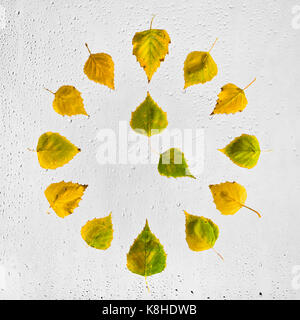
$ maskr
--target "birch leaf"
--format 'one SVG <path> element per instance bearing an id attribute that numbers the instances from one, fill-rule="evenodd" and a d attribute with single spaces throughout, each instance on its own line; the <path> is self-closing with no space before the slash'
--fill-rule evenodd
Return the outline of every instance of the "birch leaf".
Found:
<path id="1" fill-rule="evenodd" d="M 145 100 L 140 104 L 134 112 L 133 111 L 130 123 L 131 128 L 138 133 L 145 135 L 149 137 L 154 134 L 158 134 L 166 128 L 168 124 L 167 117 L 167 113 L 162 110 L 155 102 L 147 91 L 147 96 Z"/>
<path id="2" fill-rule="evenodd" d="M 60 87 L 56 93 L 54 93 L 51 91 L 47 89 L 47 90 L 55 95 L 55 97 L 53 103 L 53 107 L 56 112 L 61 115 L 66 116 L 64 115 L 70 116 L 82 114 L 84 115 L 88 115 L 84 107 L 83 100 L 81 96 L 81 93 L 73 86 L 67 85 L 63 85 L 65 86 Z"/>
<path id="3" fill-rule="evenodd" d="M 74 145 L 68 140 L 64 137 L 57 133 L 48 132 L 41 135 L 38 141 L 37 150 L 38 160 L 42 168 L 49 169 L 55 169 L 64 165 L 74 158 L 77 153 L 82 151 Z"/>
<path id="4" fill-rule="evenodd" d="M 112 218 L 111 213 L 106 217 L 102 218 L 96 218 L 88 222 L 82 227 L 81 232 L 82 237 L 87 244 L 92 247 L 98 249 L 105 250 L 110 247 L 111 243 L 113 239 L 113 231 Z"/>
<path id="5" fill-rule="evenodd" d="M 165 269 L 166 265 L 166 254 L 163 247 L 160 242 L 151 231 L 148 224 L 147 219 L 146 222 L 145 227 L 135 240 L 130 249 L 127 255 L 127 268 L 133 273 L 138 274 L 145 277 L 153 275 L 161 272 Z"/>
<path id="6" fill-rule="evenodd" d="M 194 51 L 189 53 L 184 63 L 184 74 L 185 84 L 184 89 L 190 86 L 201 83 L 205 83 L 212 80 L 216 76 L 218 72 L 217 66 L 210 53 L 215 44 L 217 40 L 216 41 L 208 52 L 198 51 Z"/>
<path id="7" fill-rule="evenodd" d="M 233 215 L 243 207 L 244 207 L 256 213 L 260 217 L 262 216 L 255 210 L 245 205 L 245 202 L 247 198 L 247 193 L 245 188 L 241 185 L 236 182 L 227 182 L 214 185 L 210 185 L 209 187 L 211 191 L 217 209 L 224 215 Z"/>
<path id="8" fill-rule="evenodd" d="M 160 174 L 164 176 L 177 178 L 178 177 L 189 177 L 195 179 L 196 179 L 190 172 L 186 161 L 184 155 L 179 149 L 175 148 L 172 148 L 159 155 L 161 156 L 160 157 L 158 166 L 158 170 Z"/>
<path id="9" fill-rule="evenodd" d="M 257 163 L 261 152 L 258 140 L 255 136 L 246 134 L 242 134 L 241 136 L 236 138 L 231 142 L 224 148 L 219 150 L 227 156 L 236 164 L 241 167 L 250 169 L 254 167 Z"/>
<path id="10" fill-rule="evenodd" d="M 245 93 L 244 89 L 245 90 L 256 80 L 254 79 L 246 88 L 242 89 L 231 83 L 227 84 L 221 88 L 221 92 L 219 93 L 217 103 L 215 108 L 211 114 L 211 115 L 218 114 L 228 114 L 232 113 L 233 114 L 237 112 L 242 112 L 245 108 L 246 107 L 248 102 Z"/>
<path id="11" fill-rule="evenodd" d="M 59 217 L 64 218 L 69 215 L 73 213 L 74 209 L 77 208 L 85 190 L 89 186 L 76 183 L 62 181 L 58 183 L 53 183 L 47 187 L 45 191 L 45 195 L 51 207 Z"/>
<path id="12" fill-rule="evenodd" d="M 85 44 L 90 54 L 90 55 L 84 66 L 84 72 L 90 80 L 91 80 L 104 85 L 112 89 L 115 89 L 114 84 L 114 63 L 111 56 L 105 53 L 100 53 L 92 54 L 87 44 Z"/>
<path id="13" fill-rule="evenodd" d="M 150 29 L 140 32 L 135 33 L 132 41 L 133 47 L 133 55 L 135 55 L 142 68 L 144 68 L 146 74 L 149 82 L 156 71 L 159 67 L 162 60 L 163 62 L 166 55 L 168 52 L 168 46 L 171 41 L 169 35 L 165 30 L 157 29 L 152 29 L 152 20 L 151 22 Z"/>
<path id="14" fill-rule="evenodd" d="M 189 214 L 184 210 L 186 219 L 186 240 L 188 245 L 191 250 L 196 251 L 202 251 L 207 250 L 213 248 L 214 245 L 219 235 L 219 229 L 217 225 L 213 223 L 213 221 L 207 218 L 193 215 Z"/>

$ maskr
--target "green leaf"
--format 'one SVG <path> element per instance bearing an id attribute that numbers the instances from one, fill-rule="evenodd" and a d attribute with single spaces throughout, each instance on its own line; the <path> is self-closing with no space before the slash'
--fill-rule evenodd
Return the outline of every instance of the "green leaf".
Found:
<path id="1" fill-rule="evenodd" d="M 97 249 L 105 250 L 110 247 L 111 243 L 113 239 L 113 232 L 112 217 L 111 212 L 107 217 L 101 218 L 96 218 L 88 222 L 82 227 L 81 232 L 82 237 L 88 245 Z"/>
<path id="2" fill-rule="evenodd" d="M 149 137 L 154 134 L 158 134 L 166 128 L 168 124 L 167 117 L 167 113 L 162 110 L 154 101 L 150 95 L 147 91 L 147 96 L 145 100 L 140 104 L 134 112 L 133 111 L 130 123 L 131 128 L 138 133 L 145 135 Z"/>
<path id="3" fill-rule="evenodd" d="M 189 214 L 184 210 L 186 219 L 186 240 L 188 245 L 191 250 L 196 251 L 202 251 L 207 250 L 213 248 L 214 245 L 219 235 L 219 229 L 217 225 L 213 223 L 213 221 L 207 218 L 193 215 Z"/>
<path id="4" fill-rule="evenodd" d="M 261 152 L 258 140 L 255 136 L 246 134 L 242 134 L 241 136 L 236 138 L 231 142 L 223 149 L 218 149 L 222 152 L 232 160 L 236 164 L 241 167 L 250 169 L 254 167 L 257 163 Z"/>
<path id="5" fill-rule="evenodd" d="M 191 173 L 189 170 L 187 163 L 184 157 L 184 155 L 180 150 L 175 148 L 172 148 L 159 155 L 161 156 L 160 157 L 158 166 L 158 170 L 160 174 L 164 176 L 177 178 L 178 177 L 189 177 L 195 179 L 196 179 Z"/>
<path id="6" fill-rule="evenodd" d="M 166 254 L 163 247 L 155 236 L 151 231 L 148 224 L 147 219 L 145 226 L 142 232 L 138 236 L 135 240 L 130 249 L 127 255 L 127 268 L 132 272 L 139 275 L 147 277 L 161 272 L 165 269 L 166 265 Z"/>
<path id="7" fill-rule="evenodd" d="M 37 153 L 39 162 L 41 167 L 47 169 L 55 169 L 64 165 L 70 161 L 81 150 L 64 137 L 57 133 L 48 132 L 41 135 L 38 142 L 37 149 Z"/>

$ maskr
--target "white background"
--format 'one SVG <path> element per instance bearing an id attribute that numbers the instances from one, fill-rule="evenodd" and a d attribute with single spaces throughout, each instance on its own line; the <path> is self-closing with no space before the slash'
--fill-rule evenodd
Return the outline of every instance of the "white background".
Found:
<path id="1" fill-rule="evenodd" d="M 299 156 L 299 83 L 300 29 L 293 28 L 293 7 L 300 4 L 298 0 L 250 1 L 126 1 L 40 0 L 16 1 L 0 1 L 5 10 L 5 23 L 0 30 L 1 62 L 0 82 L 1 98 L 0 150 L 1 162 L 0 264 L 6 283 L 0 287 L 0 298 L 41 299 L 163 299 L 293 299 L 300 298 L 300 292 L 292 272 L 300 265 Z M 129 121 L 133 110 L 144 100 L 147 90 L 168 115 L 169 129 L 202 128 L 205 136 L 204 169 L 197 179 L 169 179 L 159 175 L 155 165 L 99 165 L 95 155 L 100 144 L 96 137 L 101 128 L 111 128 L 118 134 L 119 121 Z M 134 239 L 143 228 L 147 217 L 152 231 L 160 240 L 168 254 L 166 271 L 147 279 L 152 292 L 147 292 L 143 278 L 126 270 L 126 254 Z M 135 32 L 148 29 L 152 14 L 156 14 L 152 27 L 166 29 L 172 42 L 165 60 L 148 85 L 145 73 L 132 54 L 132 39 Z M 61 168 L 46 171 L 40 167 L 35 153 L 26 150 L 36 147 L 39 136 L 46 131 L 59 132 L 83 150 L 71 162 Z M 226 258 L 223 263 L 212 250 L 197 253 L 190 251 L 185 241 L 184 209 L 191 213 L 211 218 L 221 229 L 215 248 Z M 62 220 L 53 213 L 46 214 L 49 205 L 44 195 L 45 188 L 51 183 L 63 180 L 89 185 L 78 209 L 70 216 Z M 248 193 L 247 204 L 262 212 L 262 219 L 242 208 L 235 216 L 223 216 L 216 210 L 208 185 L 228 181 L 236 181 L 245 186 Z M 184 91 L 183 64 L 187 53 L 196 50 L 208 50 L 217 36 L 219 40 L 211 53 L 219 68 L 219 74 L 209 84 L 193 86 Z M 262 153 L 257 166 L 252 171 L 238 167 L 217 150 L 242 133 L 256 134 L 262 150 L 273 150 Z M 249 104 L 242 114 L 209 117 L 221 87 L 229 81 L 243 88 L 255 77 L 257 81 L 246 92 Z M 108 52 L 115 62 L 115 92 L 91 81 L 83 74 L 83 66 L 88 57 L 85 41 L 93 52 Z M 107 252 L 87 247 L 80 235 L 80 229 L 89 219 L 105 216 L 113 211 L 114 239 Z M 52 105 L 53 96 L 42 87 L 55 91 L 64 84 L 73 85 L 82 93 L 86 109 L 90 116 L 63 117 L 54 112 Z"/>

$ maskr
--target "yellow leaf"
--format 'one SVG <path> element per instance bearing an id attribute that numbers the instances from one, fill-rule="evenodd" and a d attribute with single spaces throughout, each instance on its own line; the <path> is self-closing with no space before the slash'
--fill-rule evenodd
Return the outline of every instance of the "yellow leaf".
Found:
<path id="1" fill-rule="evenodd" d="M 214 46 L 217 40 L 216 41 L 208 52 L 196 51 L 189 53 L 184 63 L 184 74 L 185 84 L 184 89 L 192 85 L 202 83 L 202 84 L 213 79 L 218 73 L 218 69 L 216 64 L 210 54 L 210 52 Z"/>
<path id="2" fill-rule="evenodd" d="M 144 68 L 149 83 L 155 71 L 159 68 L 161 60 L 162 62 L 168 52 L 168 46 L 171 41 L 169 35 L 165 30 L 157 29 L 152 29 L 152 20 L 151 22 L 150 29 L 140 32 L 135 33 L 132 41 L 133 47 L 133 55 L 135 55 L 142 68 Z"/>
<path id="3" fill-rule="evenodd" d="M 246 88 L 242 89 L 231 83 L 227 84 L 221 88 L 221 92 L 219 93 L 217 103 L 215 108 L 211 114 L 211 115 L 216 114 L 230 114 L 230 113 L 234 114 L 234 113 L 243 111 L 247 105 L 248 102 L 244 91 L 247 88 L 256 80 L 254 79 Z"/>
<path id="4" fill-rule="evenodd" d="M 70 161 L 81 150 L 78 148 L 65 138 L 58 133 L 47 132 L 41 135 L 38 142 L 37 149 L 38 160 L 42 168 L 49 169 L 55 169 L 64 165 Z"/>
<path id="5" fill-rule="evenodd" d="M 233 215 L 243 207 L 244 207 L 256 213 L 260 217 L 262 216 L 255 210 L 245 205 L 245 202 L 247 198 L 247 193 L 245 188 L 241 185 L 236 182 L 226 182 L 218 184 L 209 186 L 214 199 L 214 203 L 216 204 L 216 208 L 224 215 Z"/>
<path id="6" fill-rule="evenodd" d="M 65 115 L 69 116 L 81 114 L 85 115 L 89 115 L 85 112 L 83 101 L 81 94 L 74 86 L 66 85 L 64 86 L 60 87 L 56 93 L 53 92 L 47 89 L 45 90 L 47 90 L 55 95 L 55 97 L 53 103 L 53 107 L 56 112 L 61 115 L 65 116 Z"/>
<path id="7" fill-rule="evenodd" d="M 219 229 L 217 225 L 210 219 L 189 214 L 185 211 L 184 211 L 186 219 L 186 240 L 188 245 L 191 250 L 196 251 L 202 251 L 207 250 L 213 248 L 214 245 L 219 235 Z"/>
<path id="8" fill-rule="evenodd" d="M 63 218 L 73 213 L 74 209 L 77 208 L 85 190 L 87 187 L 87 185 L 81 185 L 77 183 L 67 182 L 62 181 L 58 183 L 53 183 L 49 185 L 45 191 L 45 195 L 51 207 L 59 217 Z"/>
<path id="9" fill-rule="evenodd" d="M 88 222 L 82 227 L 81 232 L 82 237 L 88 245 L 97 249 L 105 250 L 110 247 L 111 243 L 113 239 L 113 232 L 112 217 L 111 212 L 107 217 L 101 218 L 96 218 Z"/>
<path id="10" fill-rule="evenodd" d="M 84 66 L 84 72 L 90 80 L 91 80 L 104 85 L 112 89 L 115 89 L 114 84 L 114 63 L 111 56 L 105 53 L 100 53 L 92 54 L 89 49 L 87 44 L 85 44 L 90 54 L 90 55 Z"/>

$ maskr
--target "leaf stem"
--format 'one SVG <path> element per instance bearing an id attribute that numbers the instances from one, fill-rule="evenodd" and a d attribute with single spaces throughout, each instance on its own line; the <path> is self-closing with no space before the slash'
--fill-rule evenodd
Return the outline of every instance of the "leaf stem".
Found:
<path id="1" fill-rule="evenodd" d="M 85 43 L 85 45 L 90 55 L 92 54 L 89 48 L 87 43 Z"/>
<path id="2" fill-rule="evenodd" d="M 146 287 L 148 291 L 148 293 L 150 293 L 150 289 L 147 281 L 147 276 L 145 276 L 145 279 Z"/>
<path id="3" fill-rule="evenodd" d="M 217 37 L 216 39 L 211 47 L 208 52 L 210 53 L 213 48 L 215 45 L 218 39 Z"/>
<path id="4" fill-rule="evenodd" d="M 233 201 L 237 202 L 240 206 L 244 207 L 254 212 L 255 212 L 258 216 L 260 219 L 261 217 L 260 213 L 253 209 L 243 204 L 227 195 L 227 199 L 228 198 Z"/>
<path id="5" fill-rule="evenodd" d="M 216 251 L 214 247 L 212 247 L 212 250 L 220 257 L 223 262 L 224 260 L 224 259 L 222 255 L 218 252 Z"/>
<path id="6" fill-rule="evenodd" d="M 26 149 L 31 152 L 36 152 L 36 150 L 29 148 Z"/>
<path id="7" fill-rule="evenodd" d="M 150 23 L 150 31 L 152 28 L 152 24 L 154 19 L 156 15 L 153 15 L 153 16 Z"/>
<path id="8" fill-rule="evenodd" d="M 148 136 L 148 146 L 150 147 L 147 147 L 151 150 L 149 151 L 152 152 L 158 155 L 160 155 L 160 153 L 153 149 L 151 143 L 151 138 L 152 137 Z"/>
<path id="9" fill-rule="evenodd" d="M 52 91 L 46 88 L 44 88 L 45 90 L 55 95 L 56 94 Z"/>
<path id="10" fill-rule="evenodd" d="M 149 151 L 148 151 L 149 159 L 150 161 L 151 151 L 151 139 L 148 135 L 148 147 Z M 150 154 L 149 152 L 150 151 Z"/>
<path id="11" fill-rule="evenodd" d="M 253 84 L 256 80 L 256 78 L 254 78 L 254 80 L 246 86 L 243 90 L 245 90 Z"/>
<path id="12" fill-rule="evenodd" d="M 254 212 L 258 215 L 259 218 L 261 218 L 261 214 L 255 210 L 245 205 L 241 204 L 242 206 Z"/>

